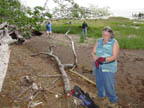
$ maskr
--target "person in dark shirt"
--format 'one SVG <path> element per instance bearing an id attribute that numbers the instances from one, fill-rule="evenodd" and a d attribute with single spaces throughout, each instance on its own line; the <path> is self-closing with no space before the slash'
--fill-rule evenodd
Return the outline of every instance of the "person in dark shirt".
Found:
<path id="1" fill-rule="evenodd" d="M 82 25 L 82 35 L 81 35 L 83 39 L 84 37 L 86 41 L 87 37 L 87 32 L 88 24 L 86 22 L 85 20 Z"/>

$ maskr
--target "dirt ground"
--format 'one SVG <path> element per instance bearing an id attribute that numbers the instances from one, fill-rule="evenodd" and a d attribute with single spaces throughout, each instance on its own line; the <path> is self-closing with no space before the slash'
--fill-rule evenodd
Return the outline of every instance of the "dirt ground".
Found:
<path id="1" fill-rule="evenodd" d="M 21 85 L 21 81 L 24 76 L 29 76 L 35 82 L 45 88 L 46 88 L 51 90 L 45 92 L 43 91 L 39 93 L 35 101 L 43 102 L 44 103 L 39 105 L 34 108 L 63 108 L 59 106 L 61 106 L 64 101 L 62 97 L 61 99 L 54 97 L 58 93 L 63 93 L 63 84 L 61 78 L 57 77 L 51 78 L 44 77 L 41 75 L 53 75 L 60 74 L 56 64 L 53 59 L 48 56 L 44 55 L 37 56 L 33 57 L 30 55 L 40 52 L 49 52 L 49 45 L 57 45 L 53 52 L 61 59 L 62 63 L 73 63 L 73 57 L 69 41 L 63 34 L 53 34 L 51 38 L 44 35 L 37 37 L 32 37 L 29 41 L 28 39 L 24 45 L 11 45 L 11 53 L 10 60 L 6 77 L 4 83 L 2 92 L 0 94 L 0 108 L 27 108 L 28 101 L 27 97 L 34 91 L 28 89 L 23 95 L 19 96 L 19 95 L 24 89 L 29 88 L 25 85 Z M 131 50 L 121 49 L 118 59 L 118 71 L 116 74 L 116 92 L 119 98 L 118 104 L 125 108 L 144 108 L 144 50 Z M 95 40 L 90 38 L 83 43 L 79 43 L 79 37 L 74 35 L 70 35 L 75 42 L 77 55 L 78 55 L 78 66 L 76 70 L 79 73 L 85 76 L 94 81 L 96 80 L 92 75 L 92 71 L 91 62 L 92 60 L 91 55 L 91 51 Z M 84 90 L 89 92 L 89 93 L 94 99 L 98 104 L 97 97 L 97 89 L 93 85 L 89 84 L 80 78 L 75 75 L 68 73 L 70 80 L 71 86 L 78 85 Z M 49 91 L 55 92 L 51 94 Z M 107 107 L 102 107 L 105 108 Z"/>

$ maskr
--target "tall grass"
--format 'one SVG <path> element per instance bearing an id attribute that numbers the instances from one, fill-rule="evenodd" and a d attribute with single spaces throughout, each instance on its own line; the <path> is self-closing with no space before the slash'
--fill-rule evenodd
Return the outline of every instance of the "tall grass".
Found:
<path id="1" fill-rule="evenodd" d="M 129 49 L 144 49 L 144 39 L 142 38 L 133 38 L 121 37 L 123 38 L 119 38 L 117 39 L 120 45 L 120 48 Z"/>
<path id="2" fill-rule="evenodd" d="M 93 38 L 100 38 L 102 33 L 102 28 L 103 30 L 104 26 L 111 26 L 115 33 L 115 37 L 118 41 L 120 45 L 120 48 L 131 49 L 144 49 L 144 24 L 135 24 L 133 20 L 130 20 L 126 18 L 118 17 L 112 17 L 108 19 L 107 19 L 87 20 L 88 26 L 88 37 Z M 67 23 L 70 21 L 72 21 L 72 28 L 70 33 L 72 34 L 76 34 L 80 36 L 81 36 L 81 26 L 83 21 L 79 20 L 72 20 L 64 19 L 66 20 L 62 20 L 54 21 L 52 22 L 53 26 L 52 25 L 53 32 L 58 33 L 65 33 L 71 25 Z"/>

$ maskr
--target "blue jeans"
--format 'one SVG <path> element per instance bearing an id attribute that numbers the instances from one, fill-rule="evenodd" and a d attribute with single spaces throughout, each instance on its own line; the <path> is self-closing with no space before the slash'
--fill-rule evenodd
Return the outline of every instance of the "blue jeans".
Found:
<path id="1" fill-rule="evenodd" d="M 115 103 L 117 103 L 117 98 L 118 98 L 115 93 L 115 86 L 114 88 L 115 82 L 115 73 L 111 72 L 102 72 L 102 70 L 100 66 L 99 68 L 95 68 L 94 72 L 95 70 L 96 80 L 96 86 L 98 90 L 98 97 L 102 98 L 106 96 L 108 96 L 110 102 Z"/>
<path id="2" fill-rule="evenodd" d="M 85 40 L 87 37 L 87 28 L 83 29 L 82 30 L 82 39 L 84 36 Z"/>

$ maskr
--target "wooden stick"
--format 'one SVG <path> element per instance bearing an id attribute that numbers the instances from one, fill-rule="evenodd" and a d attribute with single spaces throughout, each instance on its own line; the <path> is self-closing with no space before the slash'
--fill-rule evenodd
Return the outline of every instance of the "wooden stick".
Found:
<path id="1" fill-rule="evenodd" d="M 53 85 L 61 78 L 58 78 L 52 82 L 52 86 Z"/>
<path id="2" fill-rule="evenodd" d="M 39 75 L 37 76 L 46 77 L 61 77 L 63 75 L 58 75 L 60 74 L 56 75 Z"/>
<path id="3" fill-rule="evenodd" d="M 72 70 L 70 70 L 68 71 L 80 77 L 89 83 L 95 86 L 96 86 L 96 83 L 84 76 L 80 74 L 79 73 Z"/>
<path id="4" fill-rule="evenodd" d="M 16 98 L 19 98 L 20 97 L 26 92 L 30 89 L 31 89 L 32 86 L 31 86 L 27 88 L 20 93 Z"/>
<path id="5" fill-rule="evenodd" d="M 30 102 L 28 104 L 28 108 L 31 108 L 31 105 L 33 101 L 37 96 L 39 94 L 39 90 L 37 90 L 37 91 L 33 93 L 33 94 L 30 98 Z"/>

